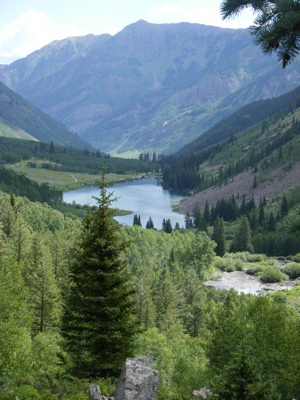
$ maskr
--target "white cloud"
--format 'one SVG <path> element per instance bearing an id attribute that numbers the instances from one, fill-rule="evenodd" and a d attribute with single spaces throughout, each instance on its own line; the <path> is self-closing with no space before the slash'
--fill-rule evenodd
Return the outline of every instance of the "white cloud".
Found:
<path id="1" fill-rule="evenodd" d="M 166 4 L 166 5 L 159 7 L 151 11 L 150 16 L 152 18 L 158 18 L 171 14 L 178 14 L 183 12 L 184 10 L 184 8 L 182 6 L 173 4 Z"/>
<path id="2" fill-rule="evenodd" d="M 187 11 L 184 15 L 184 20 L 195 23 L 224 27 L 229 28 L 245 28 L 252 24 L 253 20 L 253 14 L 249 12 L 242 13 L 237 17 L 229 20 L 223 21 L 220 14 L 219 10 L 215 8 L 203 7 L 195 7 Z"/>
<path id="3" fill-rule="evenodd" d="M 51 41 L 63 39 L 69 36 L 73 36 L 86 34 L 88 32 L 81 32 L 72 25 L 55 25 L 46 14 L 34 10 L 30 10 L 25 13 L 21 14 L 18 19 L 5 26 L 0 36 L 0 62 L 5 62 L 5 58 L 9 62 L 13 59 L 21 58 L 51 42 Z"/>

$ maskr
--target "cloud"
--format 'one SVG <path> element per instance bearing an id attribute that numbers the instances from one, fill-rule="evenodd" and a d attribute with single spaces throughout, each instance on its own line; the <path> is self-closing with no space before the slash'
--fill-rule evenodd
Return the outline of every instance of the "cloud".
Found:
<path id="1" fill-rule="evenodd" d="M 195 7 L 184 13 L 184 20 L 190 22 L 208 25 L 218 26 L 228 28 L 245 28 L 252 24 L 253 18 L 253 14 L 249 12 L 242 13 L 236 18 L 232 18 L 229 20 L 223 21 L 220 14 L 219 10 L 215 8 L 205 7 Z"/>
<path id="2" fill-rule="evenodd" d="M 166 4 L 166 5 L 159 7 L 151 11 L 150 16 L 152 18 L 158 18 L 171 14 L 179 14 L 183 12 L 184 10 L 184 8 L 182 6 L 173 4 Z"/>
<path id="3" fill-rule="evenodd" d="M 55 25 L 45 13 L 33 10 L 29 10 L 25 13 L 21 14 L 18 19 L 5 26 L 0 36 L 0 62 L 10 62 L 13 60 L 24 57 L 34 51 L 40 48 L 54 40 L 58 40 L 63 39 L 69 36 L 74 36 L 86 34 L 87 33 L 78 31 L 78 29 L 71 25 Z"/>

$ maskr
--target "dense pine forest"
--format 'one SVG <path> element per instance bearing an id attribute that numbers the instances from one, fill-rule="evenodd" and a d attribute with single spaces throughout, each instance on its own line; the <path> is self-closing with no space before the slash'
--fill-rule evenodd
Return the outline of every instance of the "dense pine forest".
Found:
<path id="1" fill-rule="evenodd" d="M 173 229 L 171 233 L 133 226 L 120 227 L 112 221 L 113 209 L 104 182 L 100 190 L 98 209 L 87 212 L 83 225 L 77 217 L 55 211 L 48 205 L 4 193 L 0 193 L 1 253 L 1 295 L 0 354 L 1 398 L 82 400 L 87 398 L 87 388 L 90 382 L 99 384 L 103 394 L 111 395 L 123 362 L 127 356 L 151 355 L 160 374 L 159 399 L 190 399 L 193 390 L 207 386 L 222 399 L 258 398 L 267 399 L 271 398 L 290 399 L 300 395 L 298 375 L 300 358 L 297 350 L 300 344 L 299 315 L 294 301 L 300 294 L 297 286 L 288 293 L 263 296 L 239 295 L 234 291 L 218 290 L 201 285 L 218 269 L 243 270 L 253 274 L 259 273 L 266 282 L 271 282 L 277 273 L 277 279 L 297 279 L 300 275 L 300 255 L 295 255 L 289 264 L 280 271 L 275 261 L 265 256 L 252 254 L 251 243 L 246 243 L 249 251 L 223 252 L 223 257 L 216 256 L 218 238 L 223 224 L 215 224 L 213 241 L 206 232 L 195 228 Z M 112 301 L 108 315 L 119 310 L 112 308 L 116 294 L 130 312 L 119 324 L 113 324 L 111 318 L 102 318 L 100 328 L 110 330 L 112 338 L 109 351 L 103 358 L 96 342 L 88 333 L 97 330 L 93 317 L 99 312 L 89 307 L 91 318 L 80 323 L 79 315 L 85 315 L 86 302 L 73 302 L 76 284 L 88 302 L 103 299 L 103 291 L 94 284 L 104 278 L 107 286 L 103 301 Z M 249 229 L 246 218 L 235 243 L 239 245 L 252 239 L 242 234 Z M 106 272 L 117 265 L 124 271 L 121 281 Z M 125 351 L 118 334 L 120 330 L 130 332 Z M 87 332 L 78 341 L 72 332 Z M 112 279 L 116 279 L 117 293 L 112 287 Z M 98 245 L 93 245 L 92 237 L 97 238 Z M 109 260 L 115 260 L 112 264 L 105 261 L 109 253 Z M 96 235 L 96 227 L 102 235 Z"/>
<path id="2" fill-rule="evenodd" d="M 300 398 L 299 369 L 300 322 L 299 315 L 300 247 L 299 242 L 299 191 L 297 186 L 286 193 L 280 190 L 271 198 L 257 191 L 272 170 L 291 171 L 299 160 L 299 109 L 295 108 L 286 114 L 277 115 L 241 133 L 234 133 L 223 141 L 195 153 L 171 155 L 141 154 L 138 160 L 118 160 L 97 152 L 73 149 L 49 144 L 1 138 L 0 201 L 0 270 L 1 280 L 0 303 L 0 397 L 6 400 L 55 400 L 86 400 L 89 383 L 97 383 L 105 396 L 113 395 L 122 366 L 127 357 L 151 355 L 160 374 L 158 400 L 192 399 L 192 391 L 208 386 L 213 394 L 211 399 L 287 399 Z M 80 219 L 63 203 L 61 190 L 44 183 L 40 184 L 11 169 L 11 164 L 19 164 L 38 171 L 78 171 L 98 175 L 101 167 L 118 174 L 160 172 L 164 187 L 185 190 L 193 195 L 216 188 L 224 188 L 244 173 L 249 174 L 253 193 L 239 192 L 210 201 L 197 202 L 186 212 L 184 229 L 178 226 L 172 227 L 169 220 L 162 221 L 162 231 L 154 230 L 150 217 L 145 230 L 141 227 L 139 215 L 133 215 L 133 226 L 119 226 L 114 219 L 115 212 L 113 201 L 108 193 L 104 171 L 100 180 L 98 207 L 81 209 Z M 289 281 L 293 289 L 253 295 L 209 287 L 202 284 L 213 276 L 234 271 L 259 278 L 265 285 Z"/>
<path id="3" fill-rule="evenodd" d="M 300 400 L 300 240 L 300 101 L 299 88 L 276 99 L 256 101 L 229 116 L 174 154 L 142 153 L 135 159 L 114 158 L 95 149 L 70 132 L 0 84 L 3 101 L 0 122 L 5 137 L 0 137 L 0 400 L 87 400 L 89 384 L 98 384 L 104 396 L 113 396 L 124 363 L 128 357 L 150 356 L 159 374 L 158 400 L 192 400 L 194 390 L 206 388 L 212 400 Z M 190 196 L 174 206 L 185 216 L 185 227 L 172 226 L 170 219 L 163 219 L 161 230 L 155 230 L 151 216 L 143 230 L 140 215 L 134 214 L 132 226 L 119 225 L 113 195 L 108 189 L 107 174 L 115 174 L 118 180 L 135 177 L 155 176 L 164 189 L 184 192 Z M 262 0 L 258 3 L 224 0 L 221 5 L 222 17 L 226 19 L 249 5 L 258 15 L 252 33 L 265 54 L 275 52 L 284 69 L 299 53 L 298 2 Z M 93 182 L 99 185 L 96 207 L 64 204 L 63 195 L 70 182 L 77 187 Z M 201 108 L 184 108 L 183 92 L 174 92 L 183 106 L 175 108 L 175 96 L 166 110 L 162 101 L 150 100 L 164 116 L 184 112 L 185 121 L 210 110 L 190 97 L 188 101 Z M 141 103 L 131 113 L 115 115 L 115 122 L 107 131 L 113 134 L 102 139 L 122 146 L 115 136 L 118 125 L 122 135 L 129 136 L 128 122 L 138 119 L 146 105 Z M 260 289 L 254 294 L 247 294 L 235 287 L 221 287 L 222 278 L 233 275 L 258 283 Z M 231 54 L 245 82 L 250 76 L 250 69 L 238 63 L 235 46 L 228 50 L 224 34 L 221 42 L 213 42 Z M 184 73 L 183 62 L 194 49 L 186 47 L 182 56 L 174 60 L 180 74 L 169 68 L 167 76 L 174 82 Z M 235 96 L 218 101 L 217 107 L 226 112 L 242 99 Z M 142 133 L 158 133 L 148 124 L 138 134 L 143 145 Z M 180 132 L 186 144 L 191 128 L 187 124 Z M 125 79 L 116 80 L 112 77 L 109 84 L 124 87 Z M 222 75 L 237 79 L 240 73 L 231 74 L 221 67 Z M 130 67 L 142 64 L 138 59 L 131 58 Z M 186 70 L 187 81 L 195 69 L 195 65 Z M 45 172 L 59 175 L 61 181 L 50 178 Z M 175 143 L 179 131 L 170 127 Z M 76 85 L 80 90 L 94 84 Z M 74 148 L 56 144 L 69 144 L 73 141 Z M 128 74 L 122 66 L 122 76 Z M 208 56 L 216 58 L 217 51 Z M 136 35 L 140 40 L 142 29 Z M 79 183 L 79 174 L 85 175 Z M 64 84 L 61 93 L 69 86 Z"/>
<path id="4" fill-rule="evenodd" d="M 207 136 L 217 143 L 199 150 L 197 143 L 171 156 L 161 156 L 160 161 L 162 166 L 164 187 L 174 190 L 184 190 L 192 195 L 186 206 L 180 206 L 180 211 L 186 214 L 186 228 L 196 228 L 207 232 L 213 228 L 217 218 L 222 218 L 224 224 L 225 250 L 231 252 L 234 248 L 233 242 L 242 216 L 247 217 L 251 231 L 251 239 L 254 253 L 263 253 L 269 256 L 287 256 L 300 251 L 298 238 L 291 238 L 280 228 L 283 218 L 300 202 L 298 173 L 299 157 L 299 109 L 297 105 L 297 98 L 293 97 L 298 91 L 294 92 L 276 100 L 255 103 L 242 109 L 208 132 Z M 273 106 L 277 105 L 288 98 L 292 102 L 275 113 Z M 269 117 L 257 123 L 258 116 L 267 115 Z M 267 191 L 267 187 L 274 187 L 273 191 Z M 198 140 L 202 143 L 206 134 Z M 225 139 L 220 141 L 221 132 Z M 235 181 L 241 183 L 236 186 Z M 259 112 L 257 107 L 262 107 Z M 257 118 L 253 116 L 257 113 Z"/>
<path id="5" fill-rule="evenodd" d="M 125 159 L 112 157 L 98 151 L 93 152 L 87 149 L 82 150 L 69 147 L 60 146 L 41 142 L 0 137 L 0 164 L 13 164 L 23 160 L 28 160 L 28 165 L 33 168 L 37 168 L 52 169 L 58 171 L 68 171 L 95 174 L 99 174 L 100 168 L 105 167 L 108 173 L 112 173 L 123 174 L 129 171 L 137 173 L 142 172 L 148 172 L 151 168 L 148 160 Z"/>

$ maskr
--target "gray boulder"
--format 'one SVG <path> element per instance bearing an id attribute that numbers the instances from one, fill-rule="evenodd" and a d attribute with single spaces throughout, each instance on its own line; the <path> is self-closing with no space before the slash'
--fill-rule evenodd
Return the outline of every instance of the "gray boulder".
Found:
<path id="1" fill-rule="evenodd" d="M 97 385 L 90 385 L 89 390 L 89 400 L 102 400 L 102 398 L 99 386 Z"/>
<path id="2" fill-rule="evenodd" d="M 100 389 L 98 385 L 90 385 L 89 390 L 89 400 L 113 400 L 113 398 L 109 397 L 108 397 L 101 395 L 101 393 Z"/>
<path id="3" fill-rule="evenodd" d="M 155 400 L 159 384 L 158 380 L 159 376 L 159 372 L 153 369 L 153 359 L 150 357 L 141 357 L 136 359 L 127 359 L 119 379 L 115 396 L 115 400 Z"/>

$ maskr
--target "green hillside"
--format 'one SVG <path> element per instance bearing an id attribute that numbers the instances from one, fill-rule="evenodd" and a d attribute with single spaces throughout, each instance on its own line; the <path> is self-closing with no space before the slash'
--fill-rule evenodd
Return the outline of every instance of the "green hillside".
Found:
<path id="1" fill-rule="evenodd" d="M 71 146 L 77 148 L 87 148 L 92 149 L 92 147 L 76 135 L 67 130 L 63 125 L 52 118 L 35 107 L 23 98 L 15 93 L 2 83 L 0 81 L 0 136 L 23 139 L 26 140 L 35 140 L 67 146 Z"/>
<path id="2" fill-rule="evenodd" d="M 229 184 L 229 180 L 245 172 L 251 173 L 254 180 L 254 173 L 259 181 L 268 180 L 277 168 L 282 169 L 284 174 L 296 167 L 299 160 L 299 146 L 300 92 L 300 87 L 287 94 L 278 98 L 253 103 L 223 120 L 198 139 L 175 154 L 164 158 L 164 186 L 173 189 L 186 190 L 195 193 L 217 186 L 224 192 L 223 184 Z M 288 188 L 283 178 L 277 190 L 291 190 L 293 186 L 300 183 L 300 179 Z M 246 190 L 249 198 L 249 186 L 244 184 L 239 190 L 242 195 Z M 219 196 L 216 194 L 215 202 Z"/>
<path id="3" fill-rule="evenodd" d="M 275 98 L 257 101 L 249 104 L 225 118 L 204 133 L 195 140 L 182 148 L 177 154 L 178 156 L 194 153 L 229 138 L 233 134 L 237 134 L 248 128 L 252 127 L 256 124 L 270 117 L 279 112 L 285 114 L 294 109 L 300 105 L 300 86 L 295 89 L 285 94 Z"/>
<path id="4" fill-rule="evenodd" d="M 25 140 L 29 140 L 36 141 L 38 140 L 24 131 L 15 127 L 4 121 L 0 120 L 0 136 L 4 137 L 20 139 Z"/>

